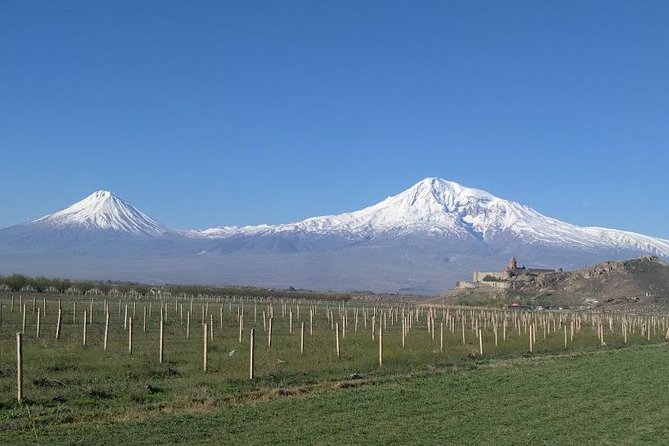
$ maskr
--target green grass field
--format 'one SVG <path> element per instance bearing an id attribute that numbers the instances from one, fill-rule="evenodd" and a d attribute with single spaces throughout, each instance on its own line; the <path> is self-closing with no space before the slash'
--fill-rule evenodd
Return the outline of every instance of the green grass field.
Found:
<path id="1" fill-rule="evenodd" d="M 440 351 L 439 330 L 433 340 L 425 321 L 426 309 L 420 309 L 402 348 L 400 323 L 388 319 L 384 339 L 384 365 L 378 365 L 378 338 L 371 340 L 371 316 L 364 329 L 362 304 L 358 304 L 358 333 L 353 324 L 355 305 L 317 304 L 313 337 L 306 328 L 304 355 L 300 353 L 300 327 L 294 302 L 274 305 L 274 332 L 271 349 L 267 345 L 261 315 L 267 303 L 256 303 L 256 379 L 248 380 L 248 332 L 253 324 L 253 300 L 245 302 L 244 333 L 239 343 L 236 302 L 223 302 L 224 324 L 220 330 L 220 302 L 209 302 L 209 322 L 214 317 L 214 338 L 209 341 L 208 372 L 202 371 L 202 301 L 195 301 L 189 339 L 185 337 L 186 323 L 172 300 L 165 325 L 165 362 L 158 363 L 159 302 L 154 301 L 146 332 L 142 330 L 144 301 L 135 303 L 133 355 L 127 352 L 127 332 L 123 327 L 125 305 L 110 300 L 110 323 L 108 351 L 102 351 L 103 325 L 102 300 L 94 302 L 94 321 L 87 329 L 87 346 L 82 346 L 82 312 L 89 309 L 90 299 L 79 298 L 75 323 L 71 301 L 63 301 L 62 339 L 54 340 L 57 301 L 50 297 L 38 340 L 31 299 L 26 299 L 26 330 L 24 336 L 24 403 L 15 402 L 15 334 L 23 322 L 17 301 L 13 313 L 5 296 L 0 334 L 0 440 L 1 444 L 81 444 L 121 442 L 127 444 L 223 444 L 257 444 L 408 443 L 419 444 L 472 443 L 505 444 L 666 443 L 668 390 L 664 377 L 669 370 L 668 348 L 664 343 L 665 318 L 629 320 L 628 345 L 624 347 L 619 318 L 610 319 L 612 331 L 606 326 L 606 346 L 601 346 L 592 322 L 607 323 L 606 317 L 582 315 L 583 328 L 565 350 L 563 331 L 538 332 L 533 354 L 528 352 L 528 334 L 520 318 L 549 325 L 568 315 L 503 315 L 510 322 L 506 340 L 495 347 L 492 326 L 483 323 L 498 313 L 480 312 L 485 356 L 479 357 L 477 333 L 466 323 L 466 344 L 462 343 L 460 327 L 451 334 L 446 323 L 444 352 Z M 335 354 L 335 333 L 325 315 L 327 307 L 340 324 L 339 309 L 350 314 L 346 335 L 340 332 L 341 358 Z M 645 323 L 652 327 L 650 340 L 635 327 Z M 300 320 L 309 322 L 309 305 L 302 302 Z M 294 312 L 293 334 L 289 333 L 289 310 Z M 521 334 L 510 326 L 515 317 Z M 376 313 L 387 312 L 391 308 L 379 306 Z M 374 307 L 365 305 L 369 317 Z"/>

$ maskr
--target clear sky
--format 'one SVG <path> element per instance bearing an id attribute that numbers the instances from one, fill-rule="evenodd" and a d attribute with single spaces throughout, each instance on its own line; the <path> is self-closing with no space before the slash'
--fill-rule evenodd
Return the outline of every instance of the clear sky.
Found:
<path id="1" fill-rule="evenodd" d="M 98 189 L 108 189 L 166 225 L 179 228 L 200 228 L 218 225 L 292 222 L 310 216 L 356 210 L 399 192 L 427 176 L 442 177 L 526 204 L 549 216 L 582 225 L 600 225 L 669 238 L 669 2 L 663 1 L 322 1 L 50 1 L 1 0 L 0 9 L 0 227 L 24 222 L 65 207 Z"/>

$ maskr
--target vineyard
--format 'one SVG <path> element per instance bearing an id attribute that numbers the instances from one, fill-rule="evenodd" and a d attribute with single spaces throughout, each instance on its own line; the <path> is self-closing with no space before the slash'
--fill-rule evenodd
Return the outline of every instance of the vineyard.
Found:
<path id="1" fill-rule="evenodd" d="M 667 317 L 577 312 L 534 312 L 503 309 L 427 307 L 400 303 L 320 302 L 254 297 L 136 297 L 5 295 L 1 298 L 0 347 L 0 423 L 3 429 L 37 435 L 42 427 L 139 417 L 151 414 L 206 411 L 232 404 L 298 394 L 329 387 L 359 387 L 402 374 L 421 373 L 506 360 L 613 349 L 629 345 L 665 342 L 669 326 Z"/>

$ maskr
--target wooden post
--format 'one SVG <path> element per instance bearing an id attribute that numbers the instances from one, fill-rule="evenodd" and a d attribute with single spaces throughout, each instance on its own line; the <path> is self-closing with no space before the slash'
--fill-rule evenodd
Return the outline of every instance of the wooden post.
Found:
<path id="1" fill-rule="evenodd" d="M 163 363 L 164 343 L 164 328 L 163 313 L 161 310 L 161 314 L 159 330 L 159 363 Z"/>
<path id="2" fill-rule="evenodd" d="M 207 373 L 207 353 L 208 347 L 207 349 L 208 339 L 208 325 L 206 322 L 203 326 L 203 371 Z"/>
<path id="3" fill-rule="evenodd" d="M 254 380 L 255 358 L 255 328 L 251 328 L 250 339 L 249 370 L 249 379 Z"/>
<path id="4" fill-rule="evenodd" d="M 440 324 L 440 351 L 443 352 L 444 330 L 444 324 L 442 321 Z"/>
<path id="5" fill-rule="evenodd" d="M 17 352 L 17 400 L 19 403 L 22 402 L 23 396 L 23 357 L 22 338 L 23 334 L 19 332 L 16 333 L 17 347 L 16 354 Z"/>
<path id="6" fill-rule="evenodd" d="M 292 334 L 293 330 L 292 328 L 293 326 L 293 313 L 291 308 L 289 315 L 289 334 Z"/>
<path id="7" fill-rule="evenodd" d="M 103 350 L 106 351 L 107 349 L 108 336 L 109 320 L 109 313 L 108 308 L 105 314 L 105 326 L 104 333 Z"/>
<path id="8" fill-rule="evenodd" d="M 481 357 L 483 356 L 483 352 L 482 333 L 480 327 L 478 330 L 479 344 L 479 353 Z"/>
<path id="9" fill-rule="evenodd" d="M 624 343 L 627 344 L 627 325 L 625 324 L 623 324 L 623 329 Z"/>
<path id="10" fill-rule="evenodd" d="M 83 317 L 83 343 L 82 341 L 83 346 L 86 346 L 86 342 L 87 326 L 87 312 L 85 309 Z"/>
<path id="11" fill-rule="evenodd" d="M 127 330 L 128 316 L 128 307 L 127 303 L 124 307 L 124 331 Z"/>
<path id="12" fill-rule="evenodd" d="M 21 333 L 25 333 L 26 319 L 26 304 L 23 304 L 22 307 L 23 312 L 22 315 L 22 328 Z"/>
<path id="13" fill-rule="evenodd" d="M 73 324 L 76 324 L 76 301 L 74 301 L 73 304 Z"/>
<path id="14" fill-rule="evenodd" d="M 313 308 L 310 308 L 310 336 L 313 336 Z"/>
<path id="15" fill-rule="evenodd" d="M 63 310 L 58 305 L 58 318 L 56 322 L 56 340 L 60 339 L 60 331 L 61 319 L 63 315 Z"/>
<path id="16" fill-rule="evenodd" d="M 339 332 L 339 324 L 338 321 L 335 325 L 336 337 L 336 352 L 338 359 L 340 356 L 340 351 Z"/>
<path id="17" fill-rule="evenodd" d="M 146 327 L 147 313 L 147 309 L 146 305 L 143 305 L 143 333 L 146 333 Z"/>
<path id="18" fill-rule="evenodd" d="M 383 324 L 379 323 L 379 366 L 381 367 L 383 364 Z"/>
<path id="19" fill-rule="evenodd" d="M 243 319 L 243 314 L 240 314 L 239 323 L 239 343 L 243 342 L 242 341 L 243 329 L 243 323 L 244 317 Z"/>
<path id="20" fill-rule="evenodd" d="M 268 348 L 271 348 L 272 339 L 273 323 L 273 318 L 271 317 L 269 318 L 268 327 Z"/>
<path id="21" fill-rule="evenodd" d="M 564 328 L 564 347 L 566 350 L 567 346 L 567 329 L 566 325 L 562 328 Z"/>
<path id="22" fill-rule="evenodd" d="M 373 315 L 372 317 L 372 321 L 371 336 L 372 340 L 375 340 L 375 332 L 376 328 L 375 327 L 376 319 L 376 315 Z"/>
<path id="23" fill-rule="evenodd" d="M 187 318 L 186 335 L 187 340 L 190 336 L 190 318 L 190 310 L 188 310 L 187 313 Z"/>
<path id="24" fill-rule="evenodd" d="M 128 320 L 128 351 L 131 356 L 132 354 L 132 344 L 133 340 L 132 338 L 133 320 L 131 315 Z"/>
<path id="25" fill-rule="evenodd" d="M 41 310 L 38 306 L 37 310 L 36 321 L 36 338 L 39 338 L 40 336 L 40 322 Z"/>
<path id="26" fill-rule="evenodd" d="M 304 352 L 304 322 L 301 322 L 300 342 L 300 353 L 303 354 Z"/>

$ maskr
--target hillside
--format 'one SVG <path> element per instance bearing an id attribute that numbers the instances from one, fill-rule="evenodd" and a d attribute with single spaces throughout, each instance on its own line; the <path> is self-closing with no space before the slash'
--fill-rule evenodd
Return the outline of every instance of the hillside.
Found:
<path id="1" fill-rule="evenodd" d="M 579 307 L 584 306 L 628 311 L 649 311 L 655 309 L 669 309 L 669 264 L 655 257 L 647 256 L 623 261 L 608 261 L 576 271 L 547 273 L 529 277 L 515 277 L 510 279 L 509 290 L 496 290 L 483 285 L 468 289 L 454 289 L 430 302 L 439 303 L 477 305 L 501 305 L 515 302 L 552 308 L 559 307 Z"/>

